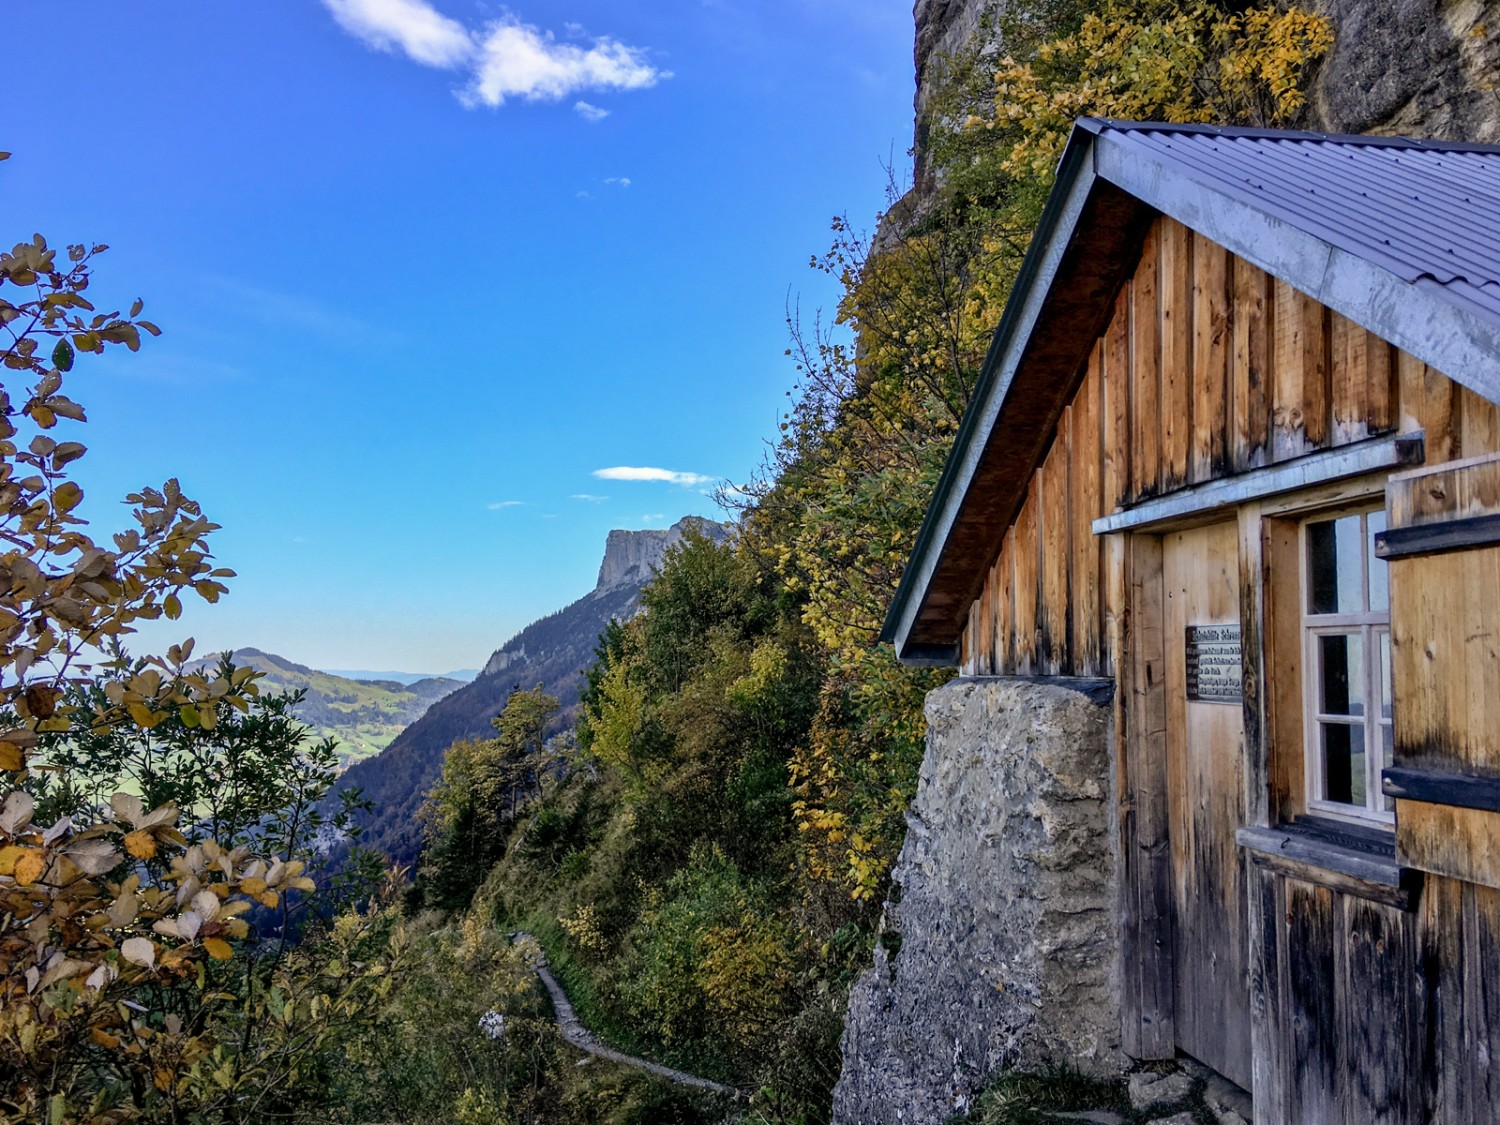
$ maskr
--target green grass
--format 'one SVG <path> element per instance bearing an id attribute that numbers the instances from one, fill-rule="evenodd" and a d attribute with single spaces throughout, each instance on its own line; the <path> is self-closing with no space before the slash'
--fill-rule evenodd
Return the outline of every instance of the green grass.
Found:
<path id="1" fill-rule="evenodd" d="M 1054 1112 L 1093 1110 L 1108 1110 L 1125 1114 L 1130 1121 L 1130 1107 L 1124 1081 L 1103 1081 L 1089 1078 L 1072 1069 L 1059 1068 L 1036 1073 L 1011 1072 L 1004 1074 L 988 1087 L 973 1110 L 967 1116 L 950 1119 L 965 1125 L 1058 1125 Z"/>

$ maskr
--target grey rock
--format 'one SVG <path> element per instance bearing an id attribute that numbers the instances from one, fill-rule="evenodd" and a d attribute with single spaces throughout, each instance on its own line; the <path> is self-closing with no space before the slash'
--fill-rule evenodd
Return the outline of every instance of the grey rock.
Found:
<path id="1" fill-rule="evenodd" d="M 1132 1107 L 1138 1110 L 1148 1110 L 1177 1103 L 1190 1095 L 1192 1088 L 1192 1079 L 1185 1073 L 1158 1074 L 1146 1072 L 1129 1075 L 1128 1084 L 1128 1094 Z"/>
<path id="2" fill-rule="evenodd" d="M 1335 46 L 1316 76 L 1310 96 L 1310 116 L 1313 126 L 1335 132 L 1362 132 L 1490 142 L 1500 140 L 1500 100 L 1493 89 L 1500 66 L 1500 0 L 1325 0 L 1318 6 L 1334 20 L 1336 32 Z"/>
<path id="3" fill-rule="evenodd" d="M 1169 1117 L 1154 1119 L 1153 1125 L 1197 1125 L 1196 1118 L 1189 1112 L 1180 1112 Z"/>
<path id="4" fill-rule="evenodd" d="M 1119 1043 L 1118 961 L 1107 732 L 1112 707 L 1092 693 L 1098 681 L 997 679 L 957 680 L 928 695 L 928 746 L 883 922 L 888 939 L 877 946 L 874 966 L 854 988 L 844 1029 L 842 1074 L 835 1092 L 834 1119 L 840 1125 L 936 1125 L 970 1099 L 999 1070 L 1067 1063 L 1093 1075 L 1118 1075 L 1129 1067 Z"/>
<path id="5" fill-rule="evenodd" d="M 1184 1057 L 1177 1060 L 1177 1064 L 1180 1070 L 1194 1080 L 1206 1082 L 1214 1078 L 1218 1077 L 1218 1073 L 1211 1068 L 1200 1063 L 1193 1059 Z"/>
<path id="6" fill-rule="evenodd" d="M 1048 1115 L 1058 1120 L 1082 1122 L 1092 1125 L 1123 1125 L 1124 1120 L 1123 1116 L 1112 1111 L 1072 1111 L 1068 1112 L 1053 1112 Z"/>
<path id="7" fill-rule="evenodd" d="M 1243 1125 L 1253 1119 L 1252 1100 L 1250 1094 L 1237 1085 L 1217 1074 L 1207 1081 L 1202 1095 L 1204 1103 L 1213 1114 L 1220 1125 Z"/>
<path id="8" fill-rule="evenodd" d="M 723 542 L 732 536 L 731 527 L 699 517 L 688 516 L 680 520 L 669 528 L 637 530 L 611 530 L 607 538 L 605 554 L 600 567 L 596 589 L 604 589 L 629 583 L 645 581 L 660 567 L 670 549 L 682 542 L 687 533 L 691 531 L 717 542 Z"/>

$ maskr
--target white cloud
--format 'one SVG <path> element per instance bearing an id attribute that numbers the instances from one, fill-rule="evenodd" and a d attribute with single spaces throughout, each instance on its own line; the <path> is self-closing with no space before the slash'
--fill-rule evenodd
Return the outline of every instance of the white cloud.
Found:
<path id="1" fill-rule="evenodd" d="M 580 493 L 570 496 L 574 500 L 593 503 L 600 503 L 606 501 L 609 497 L 585 493 Z"/>
<path id="2" fill-rule="evenodd" d="M 641 517 L 643 523 L 647 524 L 664 521 L 666 517 L 663 513 L 657 513 L 653 514 L 646 514 Z"/>
<path id="3" fill-rule="evenodd" d="M 375 50 L 403 53 L 421 65 L 468 72 L 468 81 L 458 95 L 463 105 L 499 107 L 512 97 L 530 101 L 555 101 L 586 91 L 632 90 L 649 88 L 672 75 L 650 63 L 647 52 L 607 36 L 593 39 L 589 44 L 559 42 L 555 36 L 508 13 L 476 29 L 442 13 L 426 0 L 321 0 L 341 28 Z M 598 121 L 609 112 L 580 100 L 574 107 L 586 120 Z M 576 25 L 567 25 L 570 33 L 577 34 Z"/>
<path id="4" fill-rule="evenodd" d="M 654 467 L 617 466 L 593 471 L 592 475 L 598 479 L 628 481 L 665 482 L 676 484 L 685 487 L 695 487 L 715 482 L 715 478 L 697 473 L 668 470 Z"/>
<path id="5" fill-rule="evenodd" d="M 644 51 L 608 37 L 597 39 L 590 47 L 558 42 L 552 35 L 509 15 L 491 23 L 480 38 L 480 54 L 472 84 L 462 97 L 466 104 L 503 105 L 507 98 L 518 97 L 527 100 L 558 100 L 584 90 L 629 90 L 649 88 L 672 75 L 651 65 Z"/>
<path id="6" fill-rule="evenodd" d="M 443 15 L 423 0 L 322 0 L 338 24 L 354 36 L 374 49 L 391 52 L 399 49 L 418 63 L 441 68 L 453 68 L 469 62 L 476 54 L 476 44 L 470 31 L 461 23 Z"/>
<path id="7" fill-rule="evenodd" d="M 515 500 L 505 500 L 507 501 L 493 502 L 488 505 L 488 509 L 492 511 L 500 510 L 520 506 L 525 506 L 526 502 Z"/>
<path id="8" fill-rule="evenodd" d="M 627 177 L 612 177 L 604 179 L 603 184 L 617 186 L 623 188 L 629 188 L 632 183 L 631 179 Z"/>

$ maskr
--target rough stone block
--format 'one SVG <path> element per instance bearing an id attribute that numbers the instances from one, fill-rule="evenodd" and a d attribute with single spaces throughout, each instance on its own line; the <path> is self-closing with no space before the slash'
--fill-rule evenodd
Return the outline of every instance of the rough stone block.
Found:
<path id="1" fill-rule="evenodd" d="M 1143 1072 L 1130 1075 L 1128 1082 L 1128 1093 L 1132 1107 L 1138 1110 L 1148 1110 L 1177 1103 L 1190 1095 L 1193 1082 L 1187 1074 L 1181 1072 L 1166 1074 Z"/>
<path id="2" fill-rule="evenodd" d="M 1004 1069 L 1066 1064 L 1096 1075 L 1120 1075 L 1129 1065 L 1120 1048 L 1119 978 L 1108 738 L 1111 704 L 1099 681 L 991 678 L 954 681 L 927 697 L 928 743 L 916 796 L 908 814 L 908 835 L 893 875 L 898 890 L 882 924 L 901 938 L 894 957 L 878 946 L 874 966 L 855 986 L 845 1026 L 842 1073 L 835 1094 L 834 1121 L 840 1125 L 934 1125 L 965 1109 L 991 1076 Z"/>
<path id="3" fill-rule="evenodd" d="M 1203 1101 L 1221 1125 L 1243 1125 L 1253 1119 L 1252 1097 L 1240 1087 L 1221 1076 L 1215 1075 L 1208 1080 L 1203 1092 Z"/>

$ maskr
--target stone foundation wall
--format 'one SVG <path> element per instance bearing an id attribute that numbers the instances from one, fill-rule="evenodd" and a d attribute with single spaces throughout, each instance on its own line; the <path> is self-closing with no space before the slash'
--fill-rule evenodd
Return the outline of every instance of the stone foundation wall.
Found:
<path id="1" fill-rule="evenodd" d="M 990 1075 L 1003 1068 L 1067 1063 L 1098 1074 L 1118 1073 L 1129 1065 L 1119 1048 L 1118 953 L 1110 756 L 1111 683 L 1103 681 L 985 678 L 954 681 L 927 697 L 928 742 L 917 795 L 908 814 L 909 833 L 897 865 L 874 966 L 855 986 L 845 1027 L 842 1074 L 835 1093 L 834 1121 L 840 1125 L 936 1125 L 965 1108 Z"/>

